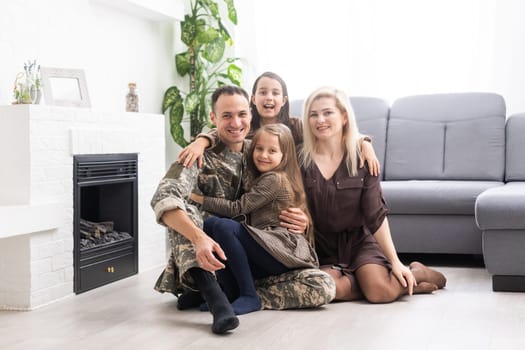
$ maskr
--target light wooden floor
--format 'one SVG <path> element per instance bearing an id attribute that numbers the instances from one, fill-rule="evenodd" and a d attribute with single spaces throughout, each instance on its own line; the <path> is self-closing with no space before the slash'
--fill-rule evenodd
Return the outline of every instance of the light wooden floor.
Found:
<path id="1" fill-rule="evenodd" d="M 447 288 L 432 295 L 419 295 L 405 298 L 392 304 L 374 305 L 363 302 L 337 303 L 316 310 L 262 311 L 241 316 L 241 325 L 230 334 L 219 336 L 210 332 L 211 315 L 205 312 L 193 311 L 178 311 L 175 307 L 175 296 L 155 292 L 152 288 L 160 269 L 146 272 L 29 312 L 0 311 L 0 349 L 75 349 L 251 349 L 441 349 L 525 349 L 525 293 L 492 293 L 490 276 L 483 267 L 475 266 L 467 267 L 450 265 L 437 267 L 448 276 Z"/>

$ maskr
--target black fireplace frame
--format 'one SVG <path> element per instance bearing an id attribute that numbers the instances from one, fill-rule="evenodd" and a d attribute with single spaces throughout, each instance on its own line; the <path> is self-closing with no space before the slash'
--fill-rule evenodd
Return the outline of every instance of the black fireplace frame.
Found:
<path id="1" fill-rule="evenodd" d="M 102 286 L 138 273 L 138 158 L 136 153 L 121 153 L 117 154 L 102 154 L 74 155 L 73 160 L 73 166 L 74 208 L 73 212 L 74 258 L 74 292 L 78 294 Z M 96 196 L 109 200 L 108 208 L 116 207 L 119 203 L 112 203 L 114 191 L 126 193 L 121 196 L 132 203 L 125 203 L 126 213 L 114 214 L 118 216 L 130 215 L 131 217 L 125 219 L 125 230 L 131 235 L 131 239 L 108 243 L 91 248 L 81 249 L 80 242 L 80 218 L 89 220 L 93 218 L 82 218 L 81 207 L 86 205 L 83 201 L 83 197 Z M 114 229 L 119 230 L 117 222 Z M 110 193 L 105 195 L 98 192 Z"/>

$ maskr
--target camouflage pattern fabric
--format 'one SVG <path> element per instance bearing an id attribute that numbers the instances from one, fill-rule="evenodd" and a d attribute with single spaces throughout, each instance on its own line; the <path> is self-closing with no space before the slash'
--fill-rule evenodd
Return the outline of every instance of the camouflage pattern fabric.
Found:
<path id="1" fill-rule="evenodd" d="M 172 164 L 166 175 L 160 182 L 151 202 L 158 223 L 163 225 L 161 218 L 164 212 L 178 208 L 186 211 L 188 215 L 198 227 L 202 228 L 203 219 L 209 215 L 205 212 L 199 211 L 200 207 L 188 202 L 189 194 L 193 191 L 202 193 L 208 196 L 224 198 L 232 200 L 239 198 L 251 180 L 248 176 L 244 159 L 244 153 L 231 152 L 219 142 L 213 149 L 208 149 L 204 154 L 204 166 L 199 170 L 194 164 L 193 168 L 187 169 L 177 163 Z M 292 271 L 276 276 L 272 276 L 256 281 L 256 287 L 264 309 L 277 309 L 308 308 L 320 306 L 329 303 L 335 296 L 335 284 L 333 280 L 328 274 L 317 269 L 302 269 Z M 178 295 L 183 292 L 183 287 L 195 289 L 195 284 L 187 272 L 191 267 L 198 267 L 193 244 L 182 235 L 168 228 L 169 235 L 170 253 L 167 265 L 155 284 L 154 289 L 162 293 L 167 292 Z M 247 151 L 248 139 L 243 147 Z"/>
<path id="2" fill-rule="evenodd" d="M 261 301 L 263 309 L 278 310 L 289 309 L 312 308 L 321 306 L 330 303 L 335 297 L 336 288 L 335 283 L 331 276 L 324 272 L 318 269 L 301 269 L 290 271 L 280 275 L 267 277 L 255 281 L 256 289 Z"/>
<path id="3" fill-rule="evenodd" d="M 170 168 L 159 184 L 151 202 L 158 223 L 164 225 L 160 218 L 167 211 L 179 208 L 185 211 L 197 227 L 203 228 L 203 218 L 210 214 L 200 210 L 200 206 L 189 201 L 190 192 L 202 193 L 208 196 L 225 198 L 233 200 L 241 196 L 244 190 L 243 185 L 249 182 L 243 153 L 233 152 L 226 148 L 222 143 L 218 143 L 213 149 L 208 149 L 204 154 L 204 163 L 202 168 L 198 169 L 195 163 L 189 170 L 177 162 L 172 164 Z M 169 235 L 170 254 L 167 266 L 158 279 L 154 288 L 160 292 L 169 292 L 177 295 L 181 293 L 183 288 L 196 289 L 193 281 L 187 272 L 191 267 L 198 267 L 194 248 L 191 242 L 182 235 L 168 228 Z M 245 141 L 244 150 L 247 152 L 249 141 Z"/>

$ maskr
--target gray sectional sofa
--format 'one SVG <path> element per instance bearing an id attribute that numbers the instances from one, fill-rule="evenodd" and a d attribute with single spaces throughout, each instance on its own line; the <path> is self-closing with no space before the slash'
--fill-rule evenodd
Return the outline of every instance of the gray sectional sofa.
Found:
<path id="1" fill-rule="evenodd" d="M 525 114 L 517 114 L 507 118 L 506 130 L 505 184 L 485 191 L 477 198 L 475 212 L 477 223 L 483 234 L 483 254 L 486 267 L 493 276 L 493 289 L 504 291 L 525 291 Z"/>
<path id="2" fill-rule="evenodd" d="M 371 97 L 350 97 L 361 133 L 370 135 L 382 168 L 382 187 L 389 209 L 389 220 L 393 237 L 397 250 L 402 253 L 483 254 L 487 270 L 493 274 L 493 290 L 525 290 L 525 260 L 520 253 L 525 246 L 525 153 L 525 115 L 510 117 L 507 122 L 505 102 L 502 96 L 492 93 L 454 93 L 412 96 L 396 99 L 390 107 L 384 100 Z M 302 100 L 291 101 L 291 115 L 302 115 Z"/>

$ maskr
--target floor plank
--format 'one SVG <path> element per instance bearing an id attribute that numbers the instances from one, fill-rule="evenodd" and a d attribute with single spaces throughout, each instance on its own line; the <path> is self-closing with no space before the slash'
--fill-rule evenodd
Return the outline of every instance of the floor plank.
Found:
<path id="1" fill-rule="evenodd" d="M 229 334 L 221 336 L 212 334 L 210 330 L 211 314 L 197 310 L 179 311 L 175 308 L 176 298 L 168 294 L 158 294 L 152 287 L 161 269 L 155 269 L 82 294 L 73 296 L 47 306 L 28 312 L 0 311 L 0 349 L 139 349 L 282 349 L 466 349 L 525 349 L 525 293 L 492 292 L 490 274 L 478 263 L 445 263 L 433 261 L 436 267 L 445 273 L 448 280 L 447 287 L 430 295 L 414 295 L 390 304 L 375 305 L 364 302 L 336 303 L 314 310 L 262 311 L 241 316 L 241 326 Z"/>

